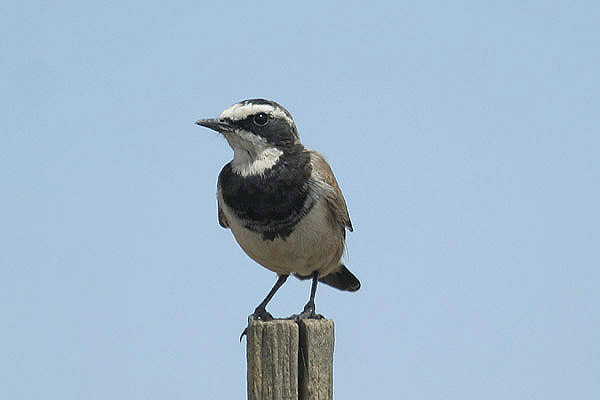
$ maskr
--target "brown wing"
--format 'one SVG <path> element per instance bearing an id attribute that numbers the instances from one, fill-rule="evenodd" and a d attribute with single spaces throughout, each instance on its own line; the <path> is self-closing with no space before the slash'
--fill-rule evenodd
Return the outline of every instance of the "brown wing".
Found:
<path id="1" fill-rule="evenodd" d="M 326 194 L 328 204 L 333 214 L 335 219 L 341 226 L 346 227 L 351 231 L 353 231 L 352 223 L 351 222 L 344 197 L 331 168 L 322 155 L 315 151 L 311 151 L 311 162 L 313 170 L 313 174 L 316 174 L 316 179 L 322 181 L 327 187 Z"/>

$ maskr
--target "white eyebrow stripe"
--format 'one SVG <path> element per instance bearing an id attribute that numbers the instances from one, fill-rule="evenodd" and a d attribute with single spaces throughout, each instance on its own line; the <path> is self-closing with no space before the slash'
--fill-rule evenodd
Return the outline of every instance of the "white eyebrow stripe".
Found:
<path id="1" fill-rule="evenodd" d="M 283 118 L 291 125 L 293 124 L 293 120 L 280 109 L 268 104 L 236 103 L 224 111 L 219 117 L 223 119 L 230 119 L 236 121 L 244 119 L 250 115 L 256 114 L 262 112 L 271 115 L 276 118 Z"/>

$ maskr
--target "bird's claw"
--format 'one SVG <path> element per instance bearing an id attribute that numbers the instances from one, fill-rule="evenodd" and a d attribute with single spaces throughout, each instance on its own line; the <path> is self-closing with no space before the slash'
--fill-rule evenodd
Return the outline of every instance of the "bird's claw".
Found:
<path id="1" fill-rule="evenodd" d="M 313 311 L 312 313 L 307 313 L 303 312 L 299 314 L 295 314 L 290 318 L 295 320 L 314 319 L 325 319 L 324 315 L 318 314 Z"/>
<path id="2" fill-rule="evenodd" d="M 269 321 L 274 319 L 272 315 L 268 312 L 266 310 L 264 307 L 257 307 L 254 312 L 253 314 L 249 315 L 248 320 L 248 327 L 245 328 L 241 334 L 239 339 L 241 343 L 242 338 L 248 333 L 248 328 L 250 325 L 252 321 L 260 320 L 261 321 Z"/>
<path id="3" fill-rule="evenodd" d="M 320 315 L 315 312 L 315 307 L 314 303 L 309 302 L 304 308 L 302 312 L 299 314 L 293 314 L 289 319 L 297 320 L 310 319 L 324 319 L 324 316 Z"/>
<path id="4" fill-rule="evenodd" d="M 274 319 L 272 315 L 268 312 L 267 312 L 265 308 L 256 308 L 254 312 L 249 318 L 249 321 L 251 316 L 253 320 L 269 321 Z"/>

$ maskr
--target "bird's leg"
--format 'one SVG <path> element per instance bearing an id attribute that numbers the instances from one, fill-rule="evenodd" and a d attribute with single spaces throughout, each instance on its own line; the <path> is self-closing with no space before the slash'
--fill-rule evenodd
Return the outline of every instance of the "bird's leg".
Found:
<path id="1" fill-rule="evenodd" d="M 289 276 L 289 274 L 282 274 L 278 275 L 278 279 L 263 301 L 256 307 L 253 314 L 249 316 L 248 320 L 249 326 L 252 319 L 262 320 L 265 321 L 273 319 L 272 315 L 266 311 L 266 306 L 280 287 L 284 284 Z M 245 328 L 240 336 L 240 342 L 247 333 L 248 328 Z"/>
<path id="2" fill-rule="evenodd" d="M 311 287 L 310 298 L 304 308 L 302 313 L 297 316 L 298 319 L 315 318 L 323 318 L 316 314 L 315 309 L 315 305 L 314 301 L 318 282 L 319 272 L 315 270 L 312 275 L 312 283 Z"/>
<path id="3" fill-rule="evenodd" d="M 265 298 L 256 308 L 252 316 L 256 319 L 265 320 L 269 320 L 273 319 L 272 315 L 266 311 L 266 306 L 280 287 L 285 283 L 289 275 L 285 274 L 281 274 L 283 275 L 278 275 L 278 279 L 275 284 Z"/>

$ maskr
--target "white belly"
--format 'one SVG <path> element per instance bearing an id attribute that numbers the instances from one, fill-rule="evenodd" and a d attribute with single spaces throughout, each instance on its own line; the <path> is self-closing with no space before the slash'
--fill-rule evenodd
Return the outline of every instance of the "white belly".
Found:
<path id="1" fill-rule="evenodd" d="M 219 195 L 219 202 L 238 243 L 251 258 L 268 269 L 280 274 L 297 273 L 301 275 L 309 275 L 315 271 L 319 271 L 320 277 L 325 275 L 338 266 L 344 249 L 344 241 L 343 232 L 334 222 L 328 206 L 323 199 L 319 199 L 308 214 L 297 224 L 293 232 L 285 239 L 264 240 L 262 234 L 248 230 L 227 206 Z"/>

